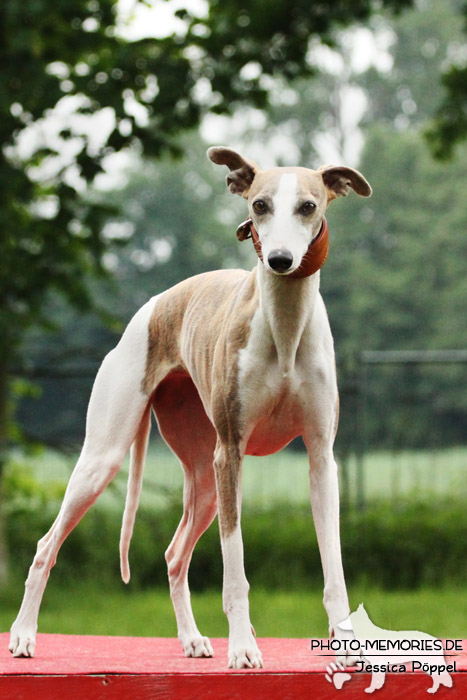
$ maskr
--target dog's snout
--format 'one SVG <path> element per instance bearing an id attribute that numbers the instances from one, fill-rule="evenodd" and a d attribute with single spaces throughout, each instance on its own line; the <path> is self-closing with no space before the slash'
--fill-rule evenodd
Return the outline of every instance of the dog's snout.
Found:
<path id="1" fill-rule="evenodd" d="M 284 248 L 275 249 L 270 252 L 267 259 L 269 265 L 274 271 L 282 273 L 287 271 L 291 268 L 293 261 L 293 256 L 288 250 Z"/>

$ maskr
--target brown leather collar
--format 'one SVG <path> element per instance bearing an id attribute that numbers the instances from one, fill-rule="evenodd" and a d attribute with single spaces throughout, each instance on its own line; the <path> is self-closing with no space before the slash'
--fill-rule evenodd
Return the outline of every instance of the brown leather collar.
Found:
<path id="1" fill-rule="evenodd" d="M 300 266 L 294 272 L 282 276 L 290 278 L 302 278 L 310 276 L 319 270 L 322 266 L 327 258 L 329 247 L 329 231 L 326 219 L 324 216 L 319 234 L 312 240 L 302 260 Z M 261 261 L 263 261 L 261 245 L 258 234 L 250 217 L 237 227 L 237 236 L 239 240 L 244 240 L 252 238 L 256 252 Z"/>

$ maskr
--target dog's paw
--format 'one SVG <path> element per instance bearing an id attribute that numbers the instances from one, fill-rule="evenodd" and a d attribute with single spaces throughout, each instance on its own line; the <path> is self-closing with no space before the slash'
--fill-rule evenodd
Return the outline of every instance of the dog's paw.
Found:
<path id="1" fill-rule="evenodd" d="M 335 633 L 331 630 L 331 637 L 341 642 L 341 649 L 336 651 L 336 662 L 345 667 L 351 667 L 364 660 L 364 653 L 362 648 L 356 639 L 352 630 L 342 629 L 339 625 L 335 629 Z"/>
<path id="2" fill-rule="evenodd" d="M 35 652 L 36 638 L 36 632 L 20 628 L 13 625 L 11 629 L 9 646 L 9 650 L 14 657 L 33 657 Z"/>
<path id="3" fill-rule="evenodd" d="M 325 677 L 328 682 L 333 684 L 336 689 L 340 690 L 347 681 L 351 680 L 351 675 L 347 673 L 343 672 L 345 668 L 342 664 L 338 662 L 337 664 L 331 662 L 326 668 L 327 673 L 326 673 Z"/>
<path id="4" fill-rule="evenodd" d="M 233 669 L 250 668 L 262 668 L 263 666 L 262 656 L 260 651 L 253 636 L 251 635 L 246 644 L 229 644 L 228 666 Z"/>
<path id="5" fill-rule="evenodd" d="M 348 650 L 340 653 L 336 653 L 336 662 L 346 667 L 353 667 L 358 663 L 364 660 L 362 650 L 358 651 L 352 651 Z"/>
<path id="6" fill-rule="evenodd" d="M 192 638 L 182 639 L 181 640 L 184 652 L 186 657 L 212 657 L 214 654 L 209 638 L 201 636 L 197 636 Z"/>

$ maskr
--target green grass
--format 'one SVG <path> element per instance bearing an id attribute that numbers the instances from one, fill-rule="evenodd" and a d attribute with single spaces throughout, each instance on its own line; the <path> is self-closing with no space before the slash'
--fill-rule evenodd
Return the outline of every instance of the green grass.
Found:
<path id="1" fill-rule="evenodd" d="M 46 591 L 39 621 L 40 632 L 134 636 L 176 636 L 175 621 L 168 589 L 136 590 L 120 586 L 105 575 L 102 582 L 66 579 L 66 584 L 56 570 Z M 440 637 L 457 638 L 467 637 L 467 588 L 451 585 L 441 588 L 422 588 L 406 591 L 384 591 L 363 582 L 350 587 L 349 594 L 352 611 L 363 601 L 374 623 L 389 629 L 418 629 Z M 365 473 L 366 489 L 369 498 L 393 498 L 410 494 L 435 499 L 451 495 L 462 499 L 467 495 L 465 474 L 467 461 L 467 449 L 458 448 L 429 453 L 415 452 L 394 454 L 376 453 L 367 456 Z M 250 595 L 251 617 L 259 637 L 327 637 L 327 621 L 322 602 L 322 591 L 315 588 L 291 591 L 263 589 L 253 585 Z M 266 507 L 279 500 L 297 504 L 307 503 L 309 498 L 307 458 L 305 454 L 285 450 L 270 457 L 245 459 L 243 479 L 244 506 Z M 152 444 L 148 455 L 142 501 L 144 505 L 157 509 L 165 506 L 176 494 L 181 504 L 182 472 L 177 461 L 163 445 Z M 221 590 L 192 593 L 193 606 L 200 630 L 211 637 L 227 636 L 227 624 L 222 609 Z M 32 475 L 42 483 L 52 482 L 66 484 L 76 459 L 75 455 L 67 457 L 48 450 L 33 458 L 20 456 L 17 461 L 31 469 Z M 16 616 L 22 598 L 22 582 L 0 592 L 0 631 L 7 631 Z M 112 486 L 101 498 L 102 505 L 121 510 L 126 489 L 127 463 Z M 349 468 L 351 495 L 355 487 L 355 462 Z"/>
<path id="2" fill-rule="evenodd" d="M 418 497 L 447 496 L 467 497 L 467 448 L 458 447 L 429 451 L 410 451 L 378 452 L 368 454 L 363 461 L 365 489 L 368 500 L 386 498 L 396 500 L 401 496 L 414 495 Z M 349 474 L 351 485 L 355 496 L 356 460 L 351 458 L 349 465 Z"/>
<path id="3" fill-rule="evenodd" d="M 67 587 L 60 586 L 60 582 L 52 580 L 46 592 L 39 620 L 39 632 L 131 636 L 176 636 L 175 621 L 168 590 L 140 591 L 135 592 L 122 588 L 79 582 Z M 374 623 L 389 629 L 419 629 L 439 637 L 460 638 L 467 636 L 467 590 L 463 588 L 426 588 L 414 591 L 396 592 L 383 591 L 363 585 L 348 589 L 352 611 L 363 601 Z M 323 606 L 321 590 L 287 591 L 268 591 L 252 588 L 250 594 L 251 618 L 259 637 L 327 637 L 327 621 Z M 221 590 L 192 593 L 193 610 L 201 631 L 211 637 L 225 637 L 227 633 L 227 622 L 222 610 Z M 23 591 L 19 587 L 4 595 L 0 611 L 0 631 L 7 631 L 15 618 Z"/>
<path id="4" fill-rule="evenodd" d="M 467 448 L 459 447 L 430 452 L 377 452 L 368 454 L 364 459 L 365 489 L 368 500 L 386 498 L 396 500 L 402 496 L 415 494 L 419 497 L 456 496 L 467 499 Z M 278 500 L 294 503 L 306 503 L 309 499 L 308 464 L 306 453 L 284 450 L 276 454 L 266 457 L 246 457 L 243 470 L 243 501 L 245 506 L 265 507 Z M 181 499 L 183 476 L 179 462 L 162 442 L 150 445 L 146 463 L 142 504 L 157 508 L 166 505 L 168 497 L 179 494 Z M 68 456 L 47 450 L 35 457 L 22 457 L 21 461 L 32 469 L 34 475 L 42 482 L 52 481 L 66 483 L 76 460 L 76 455 Z M 126 489 L 128 457 L 122 469 L 109 490 L 100 498 L 105 504 L 121 507 Z M 356 494 L 356 460 L 351 458 L 348 465 L 350 502 L 354 501 Z"/>

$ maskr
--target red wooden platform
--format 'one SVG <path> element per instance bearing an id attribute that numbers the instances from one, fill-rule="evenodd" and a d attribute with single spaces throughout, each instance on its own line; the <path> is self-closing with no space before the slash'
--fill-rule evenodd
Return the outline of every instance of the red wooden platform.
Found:
<path id="1" fill-rule="evenodd" d="M 26 700 L 40 698 L 48 700 L 107 700 L 121 698 L 132 700 L 237 700 L 305 700 L 352 699 L 369 697 L 363 690 L 370 685 L 370 674 L 352 672 L 352 678 L 339 689 L 325 679 L 326 667 L 332 659 L 310 652 L 310 639 L 258 639 L 265 665 L 264 669 L 227 670 L 227 639 L 212 639 L 215 655 L 212 659 L 185 659 L 177 639 L 80 636 L 39 634 L 35 659 L 13 658 L 8 651 L 8 634 L 0 634 L 0 700 Z M 378 700 L 426 699 L 432 678 L 421 672 L 388 675 L 384 687 L 376 692 Z M 449 664 L 455 659 L 457 672 L 452 674 L 453 688 L 441 687 L 435 696 L 440 699 L 463 700 L 467 697 L 467 641 L 462 653 L 449 659 Z"/>

